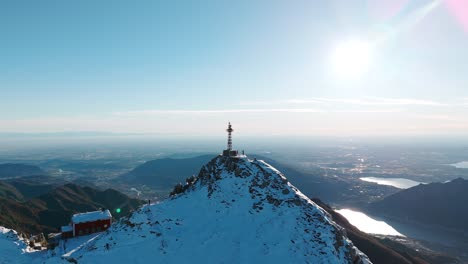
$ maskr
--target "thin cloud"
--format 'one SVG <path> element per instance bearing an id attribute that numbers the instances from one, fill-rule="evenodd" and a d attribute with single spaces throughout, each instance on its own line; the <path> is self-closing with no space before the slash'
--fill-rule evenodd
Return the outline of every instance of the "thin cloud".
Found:
<path id="1" fill-rule="evenodd" d="M 438 114 L 430 114 L 428 115 L 415 115 L 415 117 L 422 119 L 434 120 L 441 121 L 453 122 L 460 123 L 467 123 L 468 119 L 463 117 L 450 115 Z"/>
<path id="2" fill-rule="evenodd" d="M 371 109 L 353 110 L 346 110 L 326 111 L 324 112 L 335 113 L 391 113 L 402 112 L 405 110 L 401 108 L 384 108 L 382 109 Z"/>
<path id="3" fill-rule="evenodd" d="M 322 104 L 332 103 L 336 104 L 336 103 L 348 105 L 374 106 L 449 106 L 446 104 L 430 100 L 413 99 L 403 98 L 386 98 L 368 97 L 363 99 L 347 98 L 322 98 L 300 99 L 292 99 L 287 101 L 287 103 L 294 104 L 311 104 L 315 103 Z"/>
<path id="4" fill-rule="evenodd" d="M 310 108 L 274 108 L 270 109 L 229 109 L 207 110 L 144 110 L 136 111 L 116 112 L 112 115 L 119 116 L 133 117 L 136 116 L 146 116 L 166 114 L 180 114 L 184 115 L 199 114 L 218 114 L 241 113 L 385 113 L 400 112 L 403 110 L 399 108 L 378 109 L 346 110 L 330 110 Z"/>
<path id="5" fill-rule="evenodd" d="M 335 106 L 339 105 L 366 106 L 456 106 L 461 104 L 451 104 L 430 100 L 419 99 L 405 98 L 387 98 L 375 97 L 353 98 L 334 98 L 316 97 L 311 98 L 301 99 L 293 99 L 278 101 L 273 100 L 271 101 L 248 101 L 239 103 L 239 105 L 263 106 L 266 105 L 285 105 L 292 104 L 290 105 L 307 104 L 315 104 L 321 107 L 328 105 Z"/>
<path id="6" fill-rule="evenodd" d="M 382 99 L 376 99 L 381 101 L 376 103 L 391 105 L 410 105 L 429 106 L 448 106 L 448 104 L 438 102 L 429 100 L 409 99 L 403 99 L 405 98 L 399 99 L 390 99 L 380 98 Z"/>
<path id="7" fill-rule="evenodd" d="M 264 106 L 279 105 L 284 103 L 284 101 L 275 101 L 271 100 L 273 101 L 243 101 L 238 103 L 239 106 Z"/>
<path id="8" fill-rule="evenodd" d="M 322 110 L 310 108 L 297 108 L 291 109 L 287 108 L 281 109 L 283 108 L 276 108 L 272 109 L 228 109 L 206 110 L 145 110 L 135 111 L 117 112 L 113 115 L 122 116 L 129 116 L 146 115 L 169 114 L 215 114 L 236 113 L 262 113 L 275 112 L 298 113 L 314 113 L 323 112 Z"/>
<path id="9" fill-rule="evenodd" d="M 292 99 L 280 101 L 250 101 L 238 103 L 241 105 L 250 105 L 259 107 L 268 105 L 277 106 L 309 105 L 315 107 L 287 108 L 245 108 L 223 109 L 155 109 L 115 112 L 111 114 L 115 116 L 125 117 L 146 116 L 170 114 L 171 115 L 194 115 L 227 114 L 250 113 L 384 113 L 405 112 L 404 107 L 417 106 L 428 107 L 461 106 L 466 104 L 449 104 L 431 100 L 404 98 L 390 98 L 366 97 L 361 99 L 351 98 L 330 98 L 314 97 L 316 98 L 298 99 Z"/>

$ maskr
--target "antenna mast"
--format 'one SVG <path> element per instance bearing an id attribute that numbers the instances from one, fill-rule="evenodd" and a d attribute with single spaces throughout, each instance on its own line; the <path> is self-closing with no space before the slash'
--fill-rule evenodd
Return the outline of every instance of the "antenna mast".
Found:
<path id="1" fill-rule="evenodd" d="M 230 152 L 232 149 L 232 133 L 234 130 L 233 131 L 230 121 L 228 124 L 228 129 L 226 130 L 228 133 L 228 139 L 227 148 Z"/>

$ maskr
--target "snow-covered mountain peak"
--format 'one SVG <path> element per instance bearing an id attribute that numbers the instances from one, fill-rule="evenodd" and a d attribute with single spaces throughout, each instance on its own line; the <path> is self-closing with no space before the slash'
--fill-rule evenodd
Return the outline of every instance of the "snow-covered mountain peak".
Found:
<path id="1" fill-rule="evenodd" d="M 75 252 L 67 255 L 68 259 L 95 263 L 106 262 L 111 259 L 115 260 L 133 262 L 152 260 L 165 263 L 183 263 L 189 261 L 195 263 L 252 263 L 256 262 L 285 263 L 369 263 L 367 257 L 354 247 L 344 235 L 342 229 L 331 221 L 329 215 L 291 185 L 281 173 L 265 162 L 244 157 L 237 158 L 218 156 L 202 167 L 198 176 L 190 178 L 184 186 L 175 189 L 174 195 L 161 203 L 145 206 L 126 219 L 115 225 L 105 234 L 95 239 Z"/>
<path id="2" fill-rule="evenodd" d="M 245 157 L 232 157 L 218 156 L 202 167 L 198 176 L 188 178 L 187 183 L 175 188 L 171 197 L 159 203 L 143 206 L 129 217 L 116 223 L 107 231 L 98 235 L 74 238 L 67 241 L 62 241 L 56 249 L 30 262 L 51 263 L 63 262 L 86 263 L 221 263 L 370 263 L 367 257 L 355 247 L 345 235 L 343 229 L 334 223 L 329 215 L 288 182 L 284 175 L 265 162 Z"/>
<path id="3" fill-rule="evenodd" d="M 223 202 L 227 196 L 232 195 L 234 200 L 237 196 L 239 199 L 244 198 L 253 205 L 250 207 L 256 212 L 260 212 L 268 203 L 272 208 L 282 206 L 304 206 L 312 202 L 296 188 L 290 184 L 284 175 L 272 166 L 262 160 L 250 159 L 245 156 L 237 158 L 218 156 L 201 168 L 199 175 L 195 178 L 189 178 L 185 186 L 178 190 L 182 193 L 188 193 L 192 191 L 206 188 L 208 198 L 214 199 L 218 198 Z M 328 217 L 326 212 L 319 207 L 315 206 L 322 214 Z"/>

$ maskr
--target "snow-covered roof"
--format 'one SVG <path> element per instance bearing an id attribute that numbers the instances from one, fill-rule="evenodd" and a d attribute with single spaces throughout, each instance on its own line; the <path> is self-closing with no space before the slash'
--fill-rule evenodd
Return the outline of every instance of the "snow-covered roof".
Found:
<path id="1" fill-rule="evenodd" d="M 72 232 L 73 230 L 72 226 L 62 226 L 61 228 L 61 232 Z"/>
<path id="2" fill-rule="evenodd" d="M 100 220 L 106 220 L 112 218 L 112 216 L 109 210 L 105 210 L 103 211 L 97 211 L 82 213 L 77 214 L 73 215 L 72 220 L 72 222 L 76 224 L 79 223 L 90 222 Z"/>

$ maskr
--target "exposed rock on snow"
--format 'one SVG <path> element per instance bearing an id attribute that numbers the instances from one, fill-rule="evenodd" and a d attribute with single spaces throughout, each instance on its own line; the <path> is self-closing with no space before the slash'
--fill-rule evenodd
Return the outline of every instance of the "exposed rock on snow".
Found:
<path id="1" fill-rule="evenodd" d="M 16 231 L 0 226 L 0 264 L 13 263 L 27 263 L 32 259 L 29 257 L 33 257 L 35 250 L 29 247 L 19 235 Z"/>

